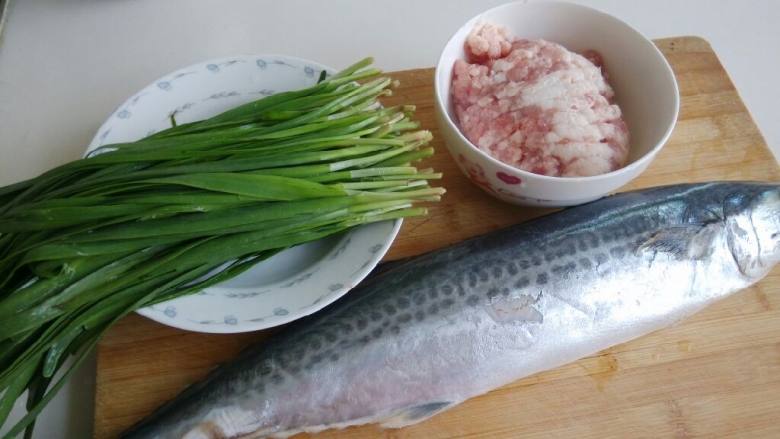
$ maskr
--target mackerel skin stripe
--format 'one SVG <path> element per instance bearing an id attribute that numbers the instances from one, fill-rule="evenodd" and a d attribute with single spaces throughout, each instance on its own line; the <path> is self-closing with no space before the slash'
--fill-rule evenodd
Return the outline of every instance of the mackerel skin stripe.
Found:
<path id="1" fill-rule="evenodd" d="M 405 261 L 360 286 L 322 312 L 291 325 L 268 342 L 249 348 L 232 363 L 223 365 L 126 433 L 123 438 L 170 438 L 205 439 L 277 437 L 368 423 L 394 428 L 419 422 L 467 399 L 539 371 L 552 368 L 669 325 L 762 278 L 780 258 L 780 186 L 768 183 L 717 182 L 655 188 L 615 195 L 476 238 Z"/>

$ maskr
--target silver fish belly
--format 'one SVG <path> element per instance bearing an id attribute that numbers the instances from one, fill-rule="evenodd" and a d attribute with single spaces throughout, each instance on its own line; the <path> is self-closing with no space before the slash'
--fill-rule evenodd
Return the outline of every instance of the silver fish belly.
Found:
<path id="1" fill-rule="evenodd" d="M 726 182 L 665 187 L 621 194 L 477 238 L 409 260 L 372 279 L 323 312 L 290 327 L 269 342 L 249 349 L 231 364 L 223 366 L 125 434 L 127 438 L 175 438 L 198 439 L 276 437 L 367 423 L 399 427 L 424 420 L 462 401 L 541 370 L 555 367 L 668 325 L 762 278 L 780 258 L 780 186 L 772 184 Z"/>

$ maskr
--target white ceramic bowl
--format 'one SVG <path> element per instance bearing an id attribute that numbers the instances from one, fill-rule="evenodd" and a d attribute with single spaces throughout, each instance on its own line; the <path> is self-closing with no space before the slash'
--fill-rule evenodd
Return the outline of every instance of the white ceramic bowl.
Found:
<path id="1" fill-rule="evenodd" d="M 445 46 L 437 65 L 435 75 L 436 112 L 441 133 L 449 150 L 461 169 L 471 180 L 493 196 L 514 204 L 542 206 L 569 206 L 591 201 L 618 189 L 644 171 L 668 139 L 676 122 L 679 109 L 679 92 L 673 72 L 662 54 L 651 41 L 625 23 L 607 14 L 579 5 L 555 2 L 517 2 L 496 7 L 474 17 L 457 30 Z M 518 169 L 497 160 L 475 147 L 460 131 L 453 116 L 450 91 L 453 64 L 457 58 L 465 58 L 464 45 L 467 34 L 482 20 L 507 27 L 517 38 L 544 39 L 561 44 L 570 50 L 580 52 L 590 49 L 598 51 L 602 56 L 616 95 L 616 101 L 621 108 L 630 133 L 630 151 L 628 165 L 618 170 L 593 177 L 554 177 L 539 175 Z"/>
<path id="2" fill-rule="evenodd" d="M 283 324 L 317 311 L 339 298 L 356 285 L 373 269 L 387 251 L 402 223 L 401 219 L 363 225 L 344 233 L 288 249 L 258 264 L 235 278 L 197 293 L 138 310 L 140 314 L 166 325 L 197 332 L 230 333 L 258 330 Z M 282 55 L 246 55 L 211 60 L 186 67 L 161 77 L 122 103 L 99 129 L 87 152 L 106 144 L 135 140 L 169 127 L 171 114 L 175 113 L 177 122 L 184 123 L 203 119 L 258 98 L 280 92 L 315 85 L 322 70 L 333 70 L 312 61 Z"/>

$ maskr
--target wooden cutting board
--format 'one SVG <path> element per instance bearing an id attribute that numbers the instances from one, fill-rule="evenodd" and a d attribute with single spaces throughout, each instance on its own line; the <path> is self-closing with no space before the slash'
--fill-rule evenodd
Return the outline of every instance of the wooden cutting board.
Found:
<path id="1" fill-rule="evenodd" d="M 321 438 L 440 438 L 473 437 L 507 438 L 702 437 L 780 437 L 780 266 L 760 283 L 717 304 L 682 323 L 553 370 L 539 373 L 469 401 L 426 422 L 400 430 L 382 431 L 372 425 L 322 433 Z M 779 180 L 778 166 L 730 80 L 709 44 L 698 37 L 683 37 L 656 41 L 676 72 L 682 97 L 680 120 L 668 145 L 644 174 L 625 189 L 666 184 L 721 179 Z M 132 314 L 113 328 L 99 345 L 95 418 L 95 438 L 112 438 L 223 361 L 231 359 L 244 346 L 268 336 L 267 331 L 235 335 L 208 335 L 176 330 Z M 429 217 L 406 221 L 386 260 L 415 255 L 542 214 L 544 210 L 509 206 L 488 197 L 462 177 L 440 140 L 435 140 L 436 154 L 427 164 L 445 173 L 442 183 L 449 191 L 442 202 L 431 207 Z M 416 103 L 421 125 L 437 134 L 433 113 L 432 68 L 392 73 L 403 84 L 388 103 Z"/>

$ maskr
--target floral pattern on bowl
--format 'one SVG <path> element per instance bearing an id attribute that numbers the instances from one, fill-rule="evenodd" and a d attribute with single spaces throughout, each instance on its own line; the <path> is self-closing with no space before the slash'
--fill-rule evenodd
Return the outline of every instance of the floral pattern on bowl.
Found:
<path id="1" fill-rule="evenodd" d="M 486 192 L 500 199 L 522 202 L 528 204 L 540 205 L 553 204 L 552 200 L 529 197 L 517 194 L 512 191 L 512 186 L 522 185 L 522 179 L 518 177 L 505 174 L 501 171 L 496 172 L 495 176 L 498 181 L 495 184 L 488 179 L 485 171 L 481 165 L 475 162 L 469 160 L 462 154 L 458 154 L 457 163 L 462 171 L 474 184 L 482 189 Z"/>

